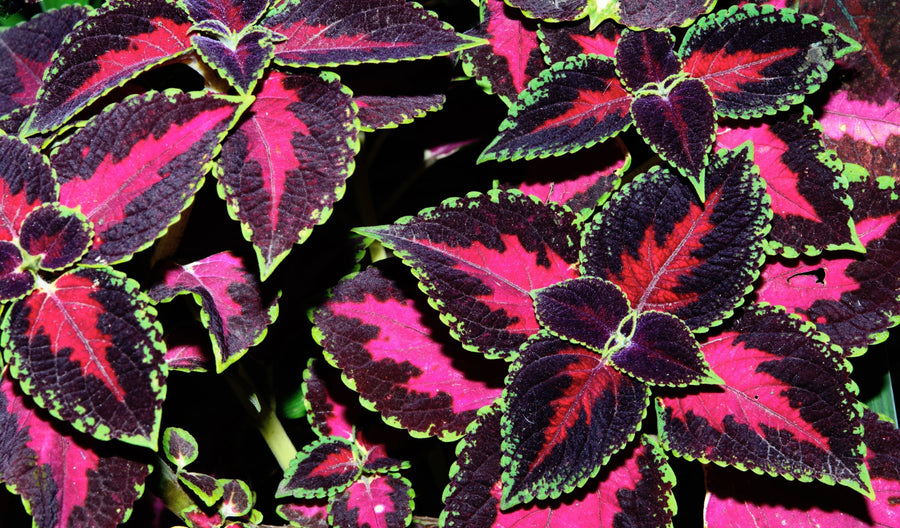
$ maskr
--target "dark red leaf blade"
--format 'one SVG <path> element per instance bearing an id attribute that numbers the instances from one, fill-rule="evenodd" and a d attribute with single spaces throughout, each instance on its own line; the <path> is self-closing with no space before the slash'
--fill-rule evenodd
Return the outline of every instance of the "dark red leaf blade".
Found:
<path id="1" fill-rule="evenodd" d="M 762 123 L 747 127 L 719 128 L 717 142 L 720 147 L 733 148 L 751 139 L 755 146 L 754 162 L 760 167 L 760 174 L 766 182 L 767 191 L 772 200 L 772 230 L 767 241 L 767 251 L 791 258 L 801 255 L 815 255 L 825 250 L 862 250 L 851 215 L 852 201 L 847 193 L 848 181 L 844 174 L 844 165 L 834 152 L 825 148 L 821 138 L 821 128 L 813 120 L 811 108 L 805 107 L 801 110 L 784 112 Z"/>
<path id="2" fill-rule="evenodd" d="M 633 93 L 650 83 L 661 85 L 670 77 L 677 74 L 681 71 L 681 62 L 674 52 L 675 37 L 668 30 L 660 31 L 633 31 L 625 30 L 622 34 L 615 49 L 615 57 L 617 73 L 623 84 Z"/>
<path id="3" fill-rule="evenodd" d="M 51 420 L 35 410 L 26 397 L 17 389 L 5 368 L 0 383 L 0 446 L 4 455 L 0 459 L 0 480 L 12 491 L 21 496 L 26 507 L 33 517 L 34 527 L 72 526 L 90 526 L 98 528 L 115 528 L 129 516 L 133 503 L 141 496 L 149 469 L 145 464 L 110 454 L 78 438 L 60 433 Z"/>
<path id="4" fill-rule="evenodd" d="M 21 248 L 33 257 L 39 258 L 39 268 L 49 271 L 61 270 L 76 262 L 87 252 L 93 237 L 93 225 L 81 212 L 55 203 L 48 203 L 30 212 L 21 225 L 19 241 Z"/>
<path id="5" fill-rule="evenodd" d="M 689 25 L 699 16 L 709 11 L 715 4 L 715 0 L 687 0 L 676 2 L 665 0 L 618 0 L 618 6 L 617 21 L 631 28 L 638 29 L 659 29 L 675 27 L 685 27 Z"/>
<path id="6" fill-rule="evenodd" d="M 247 94 L 252 92 L 257 82 L 263 75 L 266 68 L 274 56 L 274 46 L 271 31 L 265 28 L 260 27 L 241 34 L 239 39 L 236 43 L 224 42 L 216 38 L 199 34 L 191 34 L 191 42 L 203 60 L 214 69 L 236 89 L 239 94 Z"/>
<path id="7" fill-rule="evenodd" d="M 407 429 L 414 436 L 435 436 L 447 442 L 461 437 L 479 409 L 501 395 L 505 364 L 491 365 L 482 358 L 464 352 L 437 321 L 429 318 L 425 303 L 413 286 L 396 282 L 389 277 L 406 271 L 399 266 L 383 272 L 379 267 L 371 267 L 339 283 L 331 292 L 332 297 L 314 313 L 314 337 L 323 346 L 326 359 L 342 371 L 343 377 L 359 395 L 364 406 L 381 413 L 388 424 Z M 342 435 L 344 424 L 328 433 Z"/>
<path id="8" fill-rule="evenodd" d="M 333 499 L 328 508 L 328 517 L 330 525 L 335 528 L 354 528 L 366 526 L 390 528 L 406 528 L 412 519 L 413 493 L 411 483 L 406 479 L 394 474 L 388 475 L 365 475 Z"/>
<path id="9" fill-rule="evenodd" d="M 379 129 L 392 128 L 412 122 L 414 119 L 425 116 L 427 112 L 437 111 L 441 109 L 446 99 L 446 95 L 440 94 L 431 95 L 391 96 L 360 95 L 354 98 L 354 102 L 357 104 L 361 130 L 371 132 Z"/>
<path id="10" fill-rule="evenodd" d="M 163 361 L 165 350 L 155 312 L 136 282 L 115 271 L 104 269 L 79 268 L 61 276 L 51 284 L 40 283 L 37 290 L 8 309 L 2 322 L 4 358 L 23 390 L 54 416 L 102 440 L 113 439 L 156 449 L 162 405 L 165 398 L 167 369 Z"/>
<path id="11" fill-rule="evenodd" d="M 0 241 L 0 302 L 12 301 L 23 297 L 32 291 L 35 286 L 35 279 L 34 272 L 30 270 L 22 270 L 23 256 L 18 245 L 7 241 Z"/>
<path id="12" fill-rule="evenodd" d="M 616 74 L 613 60 L 609 58 L 581 55 L 553 65 L 547 69 L 521 93 L 515 105 L 510 108 L 508 117 L 501 123 L 498 135 L 480 156 L 479 161 L 528 159 L 572 153 L 610 138 L 627 129 L 632 123 L 630 108 L 632 96 L 626 92 Z"/>
<path id="13" fill-rule="evenodd" d="M 591 54 L 614 58 L 617 44 L 621 34 L 621 27 L 611 20 L 605 20 L 594 29 L 591 26 L 590 20 L 586 19 L 575 25 L 567 24 L 551 25 L 547 24 L 541 25 L 538 30 L 538 36 L 541 42 L 541 48 L 545 55 L 545 61 L 550 65 L 556 62 L 561 62 L 570 57 L 582 54 Z"/>
<path id="14" fill-rule="evenodd" d="M 162 282 L 151 288 L 148 293 L 156 302 L 167 302 L 180 294 L 191 294 L 201 307 L 201 321 L 209 331 L 215 357 L 217 372 L 221 372 L 240 358 L 253 346 L 261 342 L 267 333 L 267 327 L 276 319 L 278 312 L 277 297 L 269 302 L 264 301 L 256 276 L 247 271 L 242 259 L 230 252 L 222 252 L 186 265 L 172 264 L 164 273 Z"/>
<path id="15" fill-rule="evenodd" d="M 859 44 L 813 17 L 787 9 L 777 10 L 773 6 L 748 4 L 741 8 L 735 6 L 704 17 L 689 28 L 677 52 L 684 63 L 684 71 L 707 84 L 715 100 L 715 108 L 718 115 L 736 118 L 758 117 L 784 110 L 818 89 L 837 59 L 860 48 Z"/>
<path id="16" fill-rule="evenodd" d="M 60 9 L 38 14 L 26 22 L 0 30 L 0 109 L 1 115 L 34 103 L 45 71 L 50 63 L 53 52 L 60 46 L 64 38 L 78 22 L 88 17 L 90 10 L 83 5 L 71 4 Z"/>
<path id="17" fill-rule="evenodd" d="M 657 168 L 637 178 L 607 203 L 586 230 L 582 247 L 582 273 L 611 280 L 625 292 L 635 312 L 651 310 L 677 315 L 695 332 L 703 331 L 727 318 L 743 301 L 743 297 L 757 276 L 764 257 L 763 240 L 769 229 L 769 201 L 756 167 L 752 164 L 750 147 L 746 146 L 733 151 L 720 151 L 714 158 L 706 174 L 706 201 L 702 206 L 688 183 L 664 169 Z"/>
<path id="18" fill-rule="evenodd" d="M 806 481 L 819 480 L 829 484 L 843 484 L 868 496 L 872 493 L 868 472 L 863 464 L 862 406 L 856 399 L 856 387 L 849 377 L 850 366 L 841 356 L 840 349 L 832 345 L 808 323 L 788 314 L 781 307 L 751 306 L 734 327 L 701 345 L 707 361 L 725 383 L 717 390 L 659 398 L 657 408 L 660 434 L 665 447 L 687 458 Z"/>
<path id="19" fill-rule="evenodd" d="M 454 336 L 462 342 L 464 347 L 494 357 L 507 357 L 514 353 L 526 338 L 539 330 L 530 291 L 578 276 L 573 266 L 577 258 L 578 225 L 573 214 L 554 204 L 543 204 L 536 199 L 517 192 L 490 191 L 486 194 L 447 200 L 438 207 L 424 210 L 415 217 L 407 217 L 392 225 L 357 229 L 362 234 L 376 238 L 400 255 L 418 278 L 431 301 L 439 310 Z"/>
<path id="20" fill-rule="evenodd" d="M 539 0 L 509 0 L 508 4 L 523 11 L 524 14 L 531 18 L 540 19 L 548 22 L 569 21 L 580 19 L 585 17 L 588 13 L 591 6 L 589 1 L 585 0 L 561 0 L 550 2 Z"/>
<path id="21" fill-rule="evenodd" d="M 533 338 L 523 349 L 511 368 L 509 382 L 504 393 L 504 412 L 502 420 L 502 447 L 504 466 L 502 508 L 509 508 L 518 504 L 557 497 L 585 484 L 589 479 L 597 475 L 608 459 L 633 439 L 646 412 L 650 394 L 646 385 L 613 369 L 595 352 L 543 333 Z"/>
<path id="22" fill-rule="evenodd" d="M 21 225 L 28 213 L 45 203 L 56 201 L 58 194 L 58 187 L 55 173 L 48 159 L 36 148 L 17 138 L 0 133 L 0 240 L 11 241 L 18 238 Z"/>
<path id="23" fill-rule="evenodd" d="M 265 280 L 295 245 L 306 240 L 315 226 L 324 222 L 330 215 L 334 203 L 343 196 L 346 181 L 353 169 L 353 158 L 359 149 L 358 133 L 359 125 L 351 94 L 334 73 L 290 75 L 272 70 L 264 80 L 247 117 L 231 134 L 223 145 L 217 171 L 221 194 L 227 201 L 230 214 L 241 223 L 244 235 L 253 245 L 258 259 L 261 278 Z"/>
<path id="24" fill-rule="evenodd" d="M 174 223 L 191 203 L 207 172 L 224 136 L 235 120 L 241 101 L 231 97 L 168 92 L 134 97 L 109 108 L 71 135 L 52 155 L 51 162 L 60 180 L 59 202 L 73 209 L 78 208 L 95 226 L 93 245 L 81 262 L 90 265 L 112 264 L 130 259 L 135 253 L 148 247 Z"/>
<path id="25" fill-rule="evenodd" d="M 117 0 L 109 3 L 90 17 L 90 23 L 83 23 L 70 33 L 54 56 L 52 66 L 45 75 L 32 116 L 24 126 L 23 134 L 28 135 L 58 128 L 80 110 L 104 94 L 156 65 L 184 54 L 191 49 L 188 33 L 192 23 L 180 4 L 159 0 Z"/>
<path id="26" fill-rule="evenodd" d="M 276 44 L 274 61 L 279 65 L 292 67 L 329 66 L 378 62 L 392 62 L 445 55 L 483 43 L 482 40 L 455 33 L 449 24 L 444 23 L 433 13 L 416 4 L 399 0 L 333 0 L 324 4 L 315 0 L 286 0 L 274 8 L 263 20 L 262 24 L 277 33 L 288 38 Z"/>
<path id="27" fill-rule="evenodd" d="M 522 13 L 506 4 L 501 0 L 483 0 L 480 4 L 480 24 L 465 34 L 485 39 L 487 44 L 465 50 L 461 55 L 465 72 L 489 92 L 499 95 L 507 105 L 512 105 L 531 79 L 537 76 L 545 66 L 537 35 L 537 23 L 524 17 Z"/>
<path id="28" fill-rule="evenodd" d="M 700 196 L 705 199 L 704 177 L 716 136 L 716 120 L 713 99 L 703 82 L 695 79 L 676 80 L 675 86 L 665 86 L 658 91 L 649 87 L 636 95 L 631 105 L 631 114 L 638 132 L 658 154 L 691 180 Z"/>
<path id="29" fill-rule="evenodd" d="M 284 497 L 292 495 L 296 498 L 324 498 L 342 492 L 361 475 L 361 461 L 357 459 L 353 442 L 348 439 L 333 436 L 315 440 L 300 451 L 285 471 L 285 475 L 278 487 L 275 497 Z"/>

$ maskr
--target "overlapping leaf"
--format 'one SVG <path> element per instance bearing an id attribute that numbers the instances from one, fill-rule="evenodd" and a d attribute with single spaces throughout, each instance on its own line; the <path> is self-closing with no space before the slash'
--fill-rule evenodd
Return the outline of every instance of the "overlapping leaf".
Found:
<path id="1" fill-rule="evenodd" d="M 103 439 L 118 439 L 130 443 L 156 448 L 163 402 L 166 391 L 166 367 L 163 361 L 164 348 L 156 313 L 136 282 L 113 270 L 79 268 L 59 277 L 51 284 L 40 281 L 36 291 L 7 309 L 2 322 L 4 358 L 23 390 L 56 417 L 70 423 L 77 429 Z"/>
<path id="2" fill-rule="evenodd" d="M 547 2 L 539 0 L 509 0 L 508 4 L 519 9 L 530 18 L 540 19 L 551 22 L 576 20 L 586 16 L 591 6 L 589 0 L 562 0 L 551 2 Z"/>
<path id="3" fill-rule="evenodd" d="M 238 32 L 258 21 L 270 4 L 270 0 L 183 0 L 183 4 L 194 22 L 199 23 L 206 21 L 217 21 L 233 31 Z"/>
<path id="4" fill-rule="evenodd" d="M 156 65 L 184 54 L 190 49 L 189 31 L 192 23 L 180 4 L 163 0 L 115 0 L 99 10 L 69 34 L 56 54 L 44 77 L 33 114 L 25 126 L 27 135 L 59 127 L 81 109 L 104 94 Z"/>
<path id="5" fill-rule="evenodd" d="M 38 266 L 42 269 L 50 271 L 62 270 L 80 259 L 90 247 L 93 235 L 93 225 L 78 211 L 53 203 L 48 203 L 30 212 L 22 222 L 19 238 L 19 246 L 32 257 L 38 259 Z"/>
<path id="6" fill-rule="evenodd" d="M 251 93 L 257 82 L 263 75 L 266 67 L 274 56 L 275 51 L 272 32 L 264 27 L 256 27 L 233 37 L 231 33 L 223 35 L 211 31 L 204 34 L 191 34 L 191 42 L 205 62 L 222 75 L 241 94 Z"/>
<path id="7" fill-rule="evenodd" d="M 861 249 L 850 213 L 852 202 L 846 191 L 849 182 L 843 174 L 843 165 L 833 151 L 826 150 L 821 139 L 821 129 L 813 120 L 811 108 L 805 107 L 801 110 L 786 112 L 763 123 L 747 126 L 733 124 L 733 128 L 720 127 L 717 139 L 718 145 L 732 149 L 751 139 L 755 147 L 754 159 L 767 186 L 767 191 L 772 200 L 772 229 L 767 242 L 767 250 L 789 257 L 795 257 L 800 254 L 815 255 L 824 250 Z"/>
<path id="8" fill-rule="evenodd" d="M 567 58 L 583 54 L 589 54 L 605 56 L 611 58 L 615 56 L 615 51 L 622 28 L 609 19 L 601 23 L 596 29 L 592 29 L 587 19 L 577 24 L 555 25 L 541 25 L 538 31 L 541 47 L 548 65 L 566 60 Z"/>
<path id="9" fill-rule="evenodd" d="M 20 227 L 28 213 L 42 205 L 56 200 L 57 196 L 56 175 L 47 158 L 38 150 L 19 139 L 0 133 L 0 240 L 11 241 L 18 238 Z"/>
<path id="10" fill-rule="evenodd" d="M 331 299 L 316 311 L 314 336 L 325 349 L 326 358 L 343 372 L 343 377 L 350 382 L 366 406 L 381 413 L 387 423 L 408 429 L 414 436 L 435 435 L 444 440 L 452 440 L 460 437 L 479 409 L 501 394 L 499 381 L 504 373 L 504 364 L 495 370 L 482 359 L 463 352 L 436 321 L 423 314 L 423 300 L 392 280 L 377 267 L 370 267 L 358 274 L 341 282 L 333 289 Z"/>
<path id="11" fill-rule="evenodd" d="M 276 497 L 292 495 L 297 498 L 323 498 L 334 495 L 343 491 L 360 477 L 361 471 L 360 463 L 357 459 L 352 440 L 332 436 L 315 440 L 304 448 L 292 461 L 279 485 Z"/>
<path id="12" fill-rule="evenodd" d="M 624 290 L 635 311 L 652 310 L 677 315 L 694 331 L 702 331 L 721 322 L 739 305 L 756 277 L 763 258 L 763 238 L 768 231 L 770 211 L 764 184 L 752 162 L 750 148 L 746 146 L 733 151 L 720 151 L 706 172 L 706 202 L 701 204 L 688 183 L 664 169 L 656 168 L 637 178 L 606 204 L 585 231 L 581 263 L 583 274 L 601 277 L 611 281 Z"/>
<path id="13" fill-rule="evenodd" d="M 334 0 L 324 3 L 314 0 L 287 0 L 275 7 L 261 22 L 264 26 L 288 38 L 276 45 L 274 61 L 281 65 L 295 67 L 387 62 L 445 55 L 479 44 L 481 40 L 457 34 L 451 27 L 417 4 L 399 0 Z"/>
<path id="14" fill-rule="evenodd" d="M 442 94 L 434 94 L 432 95 L 410 96 L 386 96 L 364 95 L 355 97 L 354 101 L 358 108 L 358 115 L 360 122 L 360 129 L 364 131 L 373 131 L 378 129 L 393 128 L 401 124 L 411 123 L 415 118 L 423 117 L 428 112 L 440 110 L 447 98 Z"/>
<path id="15" fill-rule="evenodd" d="M 277 298 L 270 301 L 264 300 L 255 276 L 247 271 L 241 258 L 229 252 L 222 252 L 184 266 L 175 264 L 167 269 L 161 283 L 150 289 L 149 295 L 158 302 L 166 302 L 178 295 L 190 293 L 201 307 L 203 324 L 209 331 L 218 372 L 222 371 L 241 357 L 252 347 L 264 339 L 268 327 L 278 315 Z"/>
<path id="16" fill-rule="evenodd" d="M 578 275 L 573 266 L 577 258 L 577 225 L 573 214 L 557 205 L 540 203 L 537 199 L 514 192 L 491 191 L 445 202 L 437 208 L 427 209 L 414 217 L 407 217 L 392 225 L 357 229 L 361 233 L 375 237 L 400 255 L 419 279 L 432 302 L 436 305 L 454 335 L 462 341 L 464 347 L 495 357 L 509 357 L 538 327 L 529 292 Z"/>
<path id="17" fill-rule="evenodd" d="M 273 70 L 266 77 L 247 118 L 232 133 L 224 143 L 219 163 L 220 194 L 227 200 L 230 214 L 241 222 L 244 235 L 255 246 L 262 280 L 266 279 L 295 244 L 305 241 L 314 226 L 322 223 L 329 217 L 334 203 L 343 196 L 346 180 L 353 169 L 353 157 L 359 149 L 356 110 L 350 93 L 332 73 L 288 75 Z"/>
<path id="18" fill-rule="evenodd" d="M 831 484 L 844 484 L 868 496 L 872 493 L 868 472 L 863 464 L 864 449 L 861 405 L 856 399 L 856 387 L 849 377 L 849 365 L 834 346 L 810 324 L 786 313 L 782 308 L 753 305 L 734 326 L 701 345 L 707 361 L 725 383 L 721 388 L 659 398 L 657 404 L 659 428 L 664 445 L 680 456 L 805 481 L 818 480 Z"/>
<path id="19" fill-rule="evenodd" d="M 364 476 L 340 494 L 329 504 L 328 513 L 329 523 L 335 528 L 356 528 L 360 526 L 375 526 L 387 528 L 406 528 L 412 519 L 413 499 L 414 494 L 409 481 L 397 475 L 380 475 Z"/>
<path id="20" fill-rule="evenodd" d="M 0 115 L 34 103 L 39 89 L 44 72 L 50 63 L 52 54 L 60 45 L 65 37 L 78 22 L 87 18 L 90 10 L 84 6 L 73 4 L 59 9 L 39 14 L 28 21 L 11 28 L 0 29 Z"/>
<path id="21" fill-rule="evenodd" d="M 52 153 L 51 161 L 60 181 L 59 202 L 73 209 L 77 208 L 95 225 L 93 245 L 83 259 L 86 264 L 111 264 L 127 260 L 165 233 L 192 201 L 210 167 L 222 139 L 235 120 L 240 101 L 230 97 L 172 92 L 133 97 L 106 110 L 74 133 Z"/>
<path id="22" fill-rule="evenodd" d="M 54 424 L 32 406 L 28 400 L 16 387 L 7 369 L 3 369 L 0 381 L 0 455 L 0 482 L 4 482 L 8 489 L 21 496 L 26 507 L 32 515 L 34 527 L 79 526 L 90 526 L 98 528 L 115 528 L 129 516 L 133 502 L 141 496 L 149 469 L 146 465 L 108 453 L 89 444 L 84 439 L 60 433 Z"/>
<path id="23" fill-rule="evenodd" d="M 709 11 L 715 5 L 715 0 L 690 0 L 675 2 L 664 0 L 618 0 L 617 21 L 632 28 L 639 29 L 657 29 L 688 26 L 699 16 Z"/>
<path id="24" fill-rule="evenodd" d="M 306 502 L 302 503 L 290 503 L 280 504 L 276 509 L 279 516 L 291 523 L 292 526 L 302 526 L 308 528 L 330 528 L 327 519 L 328 515 L 327 510 L 327 502 L 323 501 L 307 504 Z"/>

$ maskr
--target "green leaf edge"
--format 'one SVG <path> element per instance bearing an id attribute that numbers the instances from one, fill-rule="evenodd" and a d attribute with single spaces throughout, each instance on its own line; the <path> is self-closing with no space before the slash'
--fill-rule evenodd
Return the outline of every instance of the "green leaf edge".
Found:
<path id="1" fill-rule="evenodd" d="M 179 471 L 197 459 L 199 452 L 199 445 L 193 435 L 184 429 L 176 427 L 167 427 L 163 433 L 162 440 L 163 451 L 166 459 L 174 465 Z M 172 437 L 176 435 L 183 441 L 193 446 L 193 452 L 188 456 L 186 460 L 180 462 L 171 454 L 170 447 L 172 441 Z"/>
<path id="2" fill-rule="evenodd" d="M 239 95 L 243 96 L 252 94 L 258 82 L 266 72 L 274 57 L 274 44 L 271 40 L 271 29 L 263 28 L 270 33 L 269 35 L 259 37 L 257 41 L 261 48 L 265 49 L 268 48 L 268 57 L 265 61 L 264 65 L 256 71 L 248 87 L 245 89 L 238 85 L 236 79 L 229 75 L 228 71 L 212 58 L 207 55 L 203 50 L 194 43 L 194 36 L 191 34 L 191 50 L 197 53 L 203 63 L 219 74 Z M 257 29 L 261 26 L 248 26 L 241 33 L 243 34 L 247 28 Z"/>
<path id="3" fill-rule="evenodd" d="M 211 507 L 222 498 L 224 492 L 223 479 L 216 479 L 216 485 L 211 494 L 206 493 L 194 483 L 184 477 L 184 475 L 193 475 L 214 478 L 210 475 L 204 473 L 200 473 L 183 471 L 178 471 L 177 476 L 179 482 L 193 492 L 197 498 L 201 500 L 206 507 Z"/>
<path id="4" fill-rule="evenodd" d="M 314 439 L 311 443 L 306 445 L 298 452 L 285 470 L 284 476 L 280 482 L 274 495 L 277 499 L 290 496 L 303 499 L 330 498 L 343 491 L 357 480 L 362 473 L 362 467 L 357 467 L 355 476 L 345 483 L 327 488 L 306 489 L 301 487 L 289 488 L 290 481 L 299 468 L 299 464 L 307 459 L 314 450 L 323 445 L 330 444 L 345 444 L 356 456 L 357 452 L 354 442 L 349 439 L 338 436 L 328 436 Z"/>

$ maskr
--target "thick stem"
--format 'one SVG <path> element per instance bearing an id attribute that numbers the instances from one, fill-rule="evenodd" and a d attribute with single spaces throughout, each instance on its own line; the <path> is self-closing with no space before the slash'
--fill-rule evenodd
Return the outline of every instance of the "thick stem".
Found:
<path id="1" fill-rule="evenodd" d="M 153 488 L 153 494 L 161 499 L 169 510 L 178 515 L 189 507 L 197 505 L 184 490 L 178 480 L 176 475 L 162 458 L 157 457 L 155 478 L 151 481 Z"/>

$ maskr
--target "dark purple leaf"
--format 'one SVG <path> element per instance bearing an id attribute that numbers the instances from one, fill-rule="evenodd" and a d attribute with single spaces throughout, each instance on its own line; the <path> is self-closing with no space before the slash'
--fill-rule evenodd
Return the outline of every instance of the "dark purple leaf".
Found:
<path id="1" fill-rule="evenodd" d="M 296 243 L 306 241 L 314 226 L 324 222 L 330 215 L 333 205 L 343 194 L 346 180 L 353 168 L 353 158 L 359 148 L 357 119 L 350 92 L 333 73 L 289 75 L 272 70 L 264 80 L 247 117 L 225 141 L 219 161 L 219 182 L 231 214 L 241 222 L 244 234 L 253 245 L 257 255 L 261 277 L 264 281 Z"/>
<path id="2" fill-rule="evenodd" d="M 596 29 L 592 29 L 590 20 L 586 19 L 576 24 L 542 24 L 539 28 L 538 33 L 545 56 L 545 60 L 549 64 L 563 61 L 570 57 L 582 54 L 592 54 L 613 58 L 621 32 L 621 27 L 611 20 L 604 20 Z"/>
<path id="3" fill-rule="evenodd" d="M 271 31 L 260 27 L 241 34 L 239 40 L 235 43 L 222 41 L 213 37 L 199 34 L 191 34 L 191 42 L 205 62 L 222 75 L 241 94 L 251 93 L 257 82 L 263 76 L 266 67 L 274 56 L 274 48 Z"/>
<path id="4" fill-rule="evenodd" d="M 587 15 L 590 8 L 590 2 L 586 0 L 555 0 L 551 3 L 544 0 L 508 0 L 510 5 L 522 10 L 529 17 L 552 22 L 555 21 L 567 21 L 580 19 Z"/>
<path id="5" fill-rule="evenodd" d="M 442 93 L 434 95 L 412 96 L 358 96 L 353 99 L 358 107 L 358 116 L 360 120 L 360 128 L 364 131 L 372 131 L 385 128 L 393 128 L 399 125 L 412 122 L 415 118 L 423 117 L 427 112 L 441 110 L 446 98 Z"/>
<path id="6" fill-rule="evenodd" d="M 156 314 L 136 282 L 113 270 L 78 268 L 41 287 L 5 311 L 2 327 L 6 341 L 4 357 L 21 385 L 34 400 L 56 417 L 71 423 L 75 428 L 105 440 L 111 438 L 156 449 L 163 400 L 166 392 L 166 367 L 163 361 L 164 347 Z"/>
<path id="7" fill-rule="evenodd" d="M 316 66 L 329 66 L 375 62 L 389 62 L 446 55 L 482 43 L 480 40 L 455 33 L 451 27 L 417 4 L 400 0 L 331 0 L 326 3 L 315 0 L 285 0 L 273 9 L 263 21 L 264 26 L 288 38 L 276 44 L 275 61 L 280 65 L 293 67 Z"/>
<path id="8" fill-rule="evenodd" d="M 240 101 L 230 97 L 169 92 L 134 97 L 109 108 L 74 133 L 54 151 L 51 160 L 60 181 L 59 202 L 79 211 L 95 224 L 93 245 L 81 262 L 92 265 L 111 264 L 130 259 L 135 253 L 148 247 L 174 223 L 193 200 L 194 195 L 199 188 L 224 135 L 233 123 Z"/>
<path id="9" fill-rule="evenodd" d="M 47 158 L 38 150 L 20 139 L 0 133 L 0 240 L 11 241 L 18 238 L 21 225 L 28 213 L 45 203 L 55 201 L 58 194 L 55 174 Z"/>
<path id="10" fill-rule="evenodd" d="M 218 505 L 219 513 L 225 518 L 241 517 L 250 514 L 255 498 L 254 494 L 246 483 L 237 479 L 225 479 L 222 485 L 223 491 L 222 502 Z"/>
<path id="11" fill-rule="evenodd" d="M 583 55 L 555 64 L 543 72 L 522 94 L 514 106 L 510 108 L 509 115 L 500 126 L 499 134 L 480 156 L 479 161 L 528 159 L 571 153 L 605 140 L 628 128 L 633 121 L 629 110 L 633 98 L 626 91 L 616 75 L 613 59 Z"/>
<path id="12" fill-rule="evenodd" d="M 224 484 L 213 476 L 203 473 L 183 471 L 179 471 L 177 475 L 180 482 L 195 494 L 206 507 L 211 507 L 219 501 L 224 493 Z M 183 516 L 185 512 L 181 512 Z"/>
<path id="13" fill-rule="evenodd" d="M 78 211 L 53 203 L 48 203 L 30 212 L 21 225 L 19 244 L 23 250 L 33 257 L 39 257 L 39 268 L 50 271 L 61 270 L 78 261 L 87 251 L 91 244 L 93 236 L 93 224 Z"/>
<path id="14" fill-rule="evenodd" d="M 198 444 L 194 437 L 187 431 L 183 429 L 174 427 L 167 427 L 163 434 L 162 445 L 164 453 L 167 459 L 176 466 L 179 471 L 194 461 L 195 461 L 198 455 Z"/>
<path id="15" fill-rule="evenodd" d="M 23 260 L 21 250 L 17 244 L 6 241 L 0 241 L 0 302 L 12 301 L 20 298 L 31 292 L 36 284 L 33 270 L 22 270 Z"/>
<path id="16" fill-rule="evenodd" d="M 622 33 L 615 50 L 616 69 L 621 81 L 633 94 L 649 83 L 660 85 L 670 77 L 681 72 L 681 64 L 673 49 L 675 38 L 669 31 L 631 31 L 627 30 Z"/>
<path id="17" fill-rule="evenodd" d="M 305 528 L 331 528 L 327 520 L 328 514 L 327 510 L 328 502 L 323 500 L 316 501 L 308 500 L 306 501 L 296 501 L 278 505 L 276 511 L 280 517 L 290 522 L 292 526 L 301 526 Z"/>
<path id="18" fill-rule="evenodd" d="M 618 22 L 635 29 L 657 29 L 670 28 L 675 26 L 684 27 L 690 25 L 699 16 L 709 11 L 716 4 L 715 0 L 681 0 L 677 2 L 672 2 L 668 0 L 618 0 Z"/>
<path id="19" fill-rule="evenodd" d="M 166 302 L 181 294 L 192 294 L 201 306 L 203 324 L 209 331 L 215 357 L 217 373 L 222 371 L 241 357 L 253 346 L 262 341 L 267 331 L 267 326 L 274 321 L 278 314 L 277 298 L 268 303 L 264 302 L 256 277 L 246 269 L 241 258 L 229 252 L 222 252 L 184 266 L 173 264 L 167 269 L 161 282 L 149 290 L 149 295 L 158 302 Z"/>
<path id="20" fill-rule="evenodd" d="M 409 481 L 397 475 L 375 475 L 373 476 L 364 476 L 341 493 L 328 505 L 329 521 L 334 528 L 356 528 L 363 527 L 406 528 L 412 519 L 413 491 Z"/>
<path id="21" fill-rule="evenodd" d="M 192 23 L 180 4 L 159 0 L 113 0 L 92 15 L 89 23 L 82 24 L 66 38 L 43 81 L 34 112 L 26 125 L 26 135 L 58 128 L 77 112 L 104 94 L 156 65 L 184 54 L 190 50 L 189 30 Z"/>
<path id="22" fill-rule="evenodd" d="M 241 32 L 246 26 L 251 25 L 258 21 L 270 4 L 270 0 L 182 0 L 192 20 L 196 22 L 211 20 L 222 22 L 227 27 L 236 33 Z"/>

